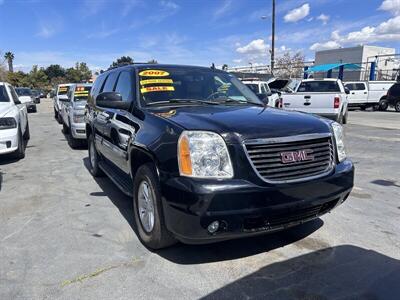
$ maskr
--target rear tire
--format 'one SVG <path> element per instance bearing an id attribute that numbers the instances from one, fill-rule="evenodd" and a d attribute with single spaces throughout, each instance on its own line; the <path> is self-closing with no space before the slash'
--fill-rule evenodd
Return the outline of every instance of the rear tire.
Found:
<path id="1" fill-rule="evenodd" d="M 68 134 L 69 133 L 69 129 L 67 125 L 63 122 L 62 127 L 63 125 L 62 131 L 64 134 Z"/>
<path id="2" fill-rule="evenodd" d="M 400 100 L 397 100 L 394 105 L 394 107 L 396 111 L 396 112 L 400 112 Z"/>
<path id="3" fill-rule="evenodd" d="M 54 107 L 54 117 L 57 121 L 58 119 L 58 113 Z"/>
<path id="4" fill-rule="evenodd" d="M 89 170 L 91 174 L 95 177 L 100 177 L 104 176 L 104 172 L 99 168 L 99 155 L 96 149 L 93 135 L 90 135 L 88 139 L 88 143 L 89 163 Z"/>
<path id="5" fill-rule="evenodd" d="M 153 164 L 149 163 L 141 166 L 136 173 L 133 185 L 133 201 L 134 217 L 139 238 L 146 247 L 153 249 L 161 249 L 173 245 L 177 241 L 166 228 L 161 199 L 161 191 L 160 187 Z"/>
<path id="6" fill-rule="evenodd" d="M 386 111 L 388 108 L 388 102 L 386 98 L 382 98 L 381 100 L 380 98 L 379 105 L 379 110 L 382 111 Z"/>
<path id="7" fill-rule="evenodd" d="M 366 109 L 366 107 L 367 106 L 364 105 L 360 106 L 360 109 L 363 111 L 367 110 Z"/>

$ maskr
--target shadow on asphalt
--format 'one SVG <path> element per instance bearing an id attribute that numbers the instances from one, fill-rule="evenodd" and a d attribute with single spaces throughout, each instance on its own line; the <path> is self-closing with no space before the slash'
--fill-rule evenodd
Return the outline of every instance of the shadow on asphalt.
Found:
<path id="1" fill-rule="evenodd" d="M 328 299 L 378 299 L 397 300 L 400 296 L 400 261 L 373 251 L 350 245 L 344 245 L 335 247 L 323 249 L 280 262 L 276 262 L 219 289 L 201 299 Z"/>
<path id="2" fill-rule="evenodd" d="M 64 135 L 65 139 L 60 139 L 60 141 L 67 141 L 68 144 L 71 149 L 76 150 L 81 150 L 88 149 L 87 146 L 87 141 L 85 140 L 79 140 L 79 144 L 75 146 L 72 146 L 71 139 L 71 134 L 69 133 L 64 133 L 61 129 L 61 133 Z"/>
<path id="3" fill-rule="evenodd" d="M 319 229 L 324 224 L 320 218 L 315 220 L 281 232 L 273 233 L 259 236 L 233 240 L 211 244 L 203 245 L 187 245 L 179 243 L 168 248 L 153 252 L 164 258 L 178 264 L 199 264 L 236 259 L 270 251 L 276 249 L 303 239 Z M 95 180 L 103 192 L 93 192 L 89 195 L 96 196 L 107 196 L 110 200 L 119 210 L 121 214 L 127 221 L 136 234 L 136 227 L 133 216 L 133 209 L 132 200 L 120 191 L 112 182 L 108 177 L 96 177 Z M 84 157 L 83 162 L 89 172 L 89 157 Z"/>

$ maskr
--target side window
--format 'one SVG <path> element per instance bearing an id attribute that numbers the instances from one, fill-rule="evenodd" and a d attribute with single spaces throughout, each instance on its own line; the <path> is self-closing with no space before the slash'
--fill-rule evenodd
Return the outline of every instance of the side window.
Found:
<path id="1" fill-rule="evenodd" d="M 261 94 L 267 94 L 267 91 L 264 84 L 260 84 L 261 88 Z"/>
<path id="2" fill-rule="evenodd" d="M 91 90 L 91 96 L 94 97 L 99 93 L 102 86 L 104 82 L 105 78 L 105 76 L 104 75 L 100 75 L 95 81 Z"/>
<path id="3" fill-rule="evenodd" d="M 118 73 L 116 72 L 111 72 L 108 76 L 105 83 L 103 88 L 101 92 L 111 92 L 115 89 L 114 88 L 117 78 Z"/>
<path id="4" fill-rule="evenodd" d="M 365 84 L 363 83 L 358 83 L 354 84 L 355 86 L 355 90 L 365 90 Z"/>
<path id="5" fill-rule="evenodd" d="M 9 86 L 9 88 L 12 98 L 14 102 L 15 103 L 19 101 L 19 98 L 13 86 Z"/>
<path id="6" fill-rule="evenodd" d="M 119 76 L 115 90 L 115 92 L 117 92 L 121 94 L 123 101 L 127 101 L 128 102 L 132 101 L 132 92 L 134 84 L 134 82 L 132 82 L 130 73 L 127 71 L 122 71 Z"/>
<path id="7" fill-rule="evenodd" d="M 351 91 L 352 90 L 354 90 L 354 84 L 348 83 L 349 84 L 345 84 L 345 88 L 347 88 Z"/>

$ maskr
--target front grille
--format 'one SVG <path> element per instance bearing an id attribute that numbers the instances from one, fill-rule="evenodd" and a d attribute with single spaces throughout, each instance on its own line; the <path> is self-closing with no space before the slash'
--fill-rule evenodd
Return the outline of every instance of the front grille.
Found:
<path id="1" fill-rule="evenodd" d="M 275 142 L 248 142 L 244 144 L 253 166 L 259 175 L 265 180 L 269 182 L 281 182 L 294 181 L 325 174 L 332 169 L 334 162 L 334 151 L 331 136 L 303 140 L 289 141 L 283 140 Z M 311 160 L 302 160 L 286 163 L 282 163 L 282 153 L 296 152 L 306 150 L 313 159 Z"/>

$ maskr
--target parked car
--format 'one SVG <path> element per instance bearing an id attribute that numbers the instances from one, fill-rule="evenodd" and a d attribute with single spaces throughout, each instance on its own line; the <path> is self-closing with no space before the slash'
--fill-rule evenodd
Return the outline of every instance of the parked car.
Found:
<path id="1" fill-rule="evenodd" d="M 54 115 L 55 119 L 61 124 L 62 122 L 61 115 L 59 115 L 60 107 L 62 99 L 63 100 L 67 100 L 68 98 L 68 94 L 67 96 L 70 86 L 73 84 L 71 83 L 69 84 L 61 84 L 57 86 L 57 89 L 54 98 L 53 97 Z M 61 98 L 61 102 L 60 100 Z"/>
<path id="2" fill-rule="evenodd" d="M 400 112 L 400 82 L 397 82 L 391 86 L 387 93 L 387 97 L 388 105 L 394 107 L 397 112 Z"/>
<path id="3" fill-rule="evenodd" d="M 280 96 L 277 92 L 273 93 L 271 91 L 269 87 L 268 86 L 267 82 L 256 79 L 256 80 L 247 79 L 241 81 L 254 92 L 259 98 L 261 100 L 271 107 L 281 107 L 281 100 Z"/>
<path id="4" fill-rule="evenodd" d="M 16 87 L 15 90 L 19 98 L 20 102 L 26 105 L 28 112 L 37 112 L 37 108 L 36 106 L 34 94 L 33 94 L 31 89 L 30 88 L 22 87 Z"/>
<path id="5" fill-rule="evenodd" d="M 86 130 L 89 146 L 88 168 L 93 176 L 107 175 L 122 191 L 133 199 L 133 212 L 139 239 L 148 247 L 156 249 L 171 245 L 177 240 L 193 244 L 206 243 L 251 236 L 284 229 L 308 221 L 328 212 L 346 200 L 353 186 L 354 168 L 352 162 L 346 158 L 342 128 L 338 123 L 312 115 L 267 107 L 243 84 L 233 75 L 213 68 L 155 64 L 134 64 L 109 70 L 98 76 L 92 88 L 88 101 L 86 115 Z"/>
<path id="6" fill-rule="evenodd" d="M 376 110 L 380 110 L 385 111 L 388 107 L 386 96 L 387 92 L 391 86 L 396 82 L 394 81 L 354 81 L 352 82 L 344 82 L 345 87 L 349 89 L 350 93 L 348 96 L 349 103 L 349 107 L 359 107 L 363 110 L 369 107 L 372 107 Z"/>
<path id="7" fill-rule="evenodd" d="M 346 124 L 348 119 L 348 102 L 347 95 L 349 92 L 343 85 L 342 80 L 329 78 L 327 79 L 308 79 L 302 80 L 293 93 L 289 94 L 282 94 L 283 108 L 289 110 L 296 110 L 319 115 L 336 121 L 340 123 Z"/>
<path id="8" fill-rule="evenodd" d="M 70 133 L 70 141 L 72 148 L 76 147 L 82 143 L 82 141 L 86 141 L 86 129 L 85 122 L 84 118 L 85 108 L 92 84 L 74 84 L 70 86 L 67 100 L 63 99 L 60 99 L 60 113 L 63 125 L 63 132 L 66 134 Z"/>
<path id="9" fill-rule="evenodd" d="M 0 155 L 3 154 L 13 153 L 16 158 L 20 159 L 25 157 L 25 146 L 30 137 L 27 109 L 26 105 L 22 104 L 13 86 L 4 82 L 0 82 Z"/>
<path id="10" fill-rule="evenodd" d="M 40 102 L 40 92 L 38 90 L 34 89 L 32 89 L 32 93 L 34 98 L 34 102 L 35 104 L 39 104 Z"/>

